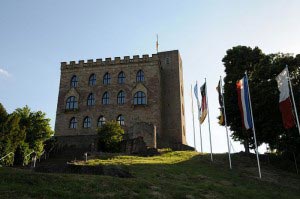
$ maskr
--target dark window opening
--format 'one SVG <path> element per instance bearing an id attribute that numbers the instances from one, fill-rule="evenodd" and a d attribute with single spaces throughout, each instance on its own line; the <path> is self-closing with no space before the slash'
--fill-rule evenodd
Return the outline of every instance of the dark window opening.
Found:
<path id="1" fill-rule="evenodd" d="M 146 96 L 144 92 L 140 91 L 139 91 L 135 93 L 134 98 L 134 105 L 145 105 L 146 103 Z"/>
<path id="2" fill-rule="evenodd" d="M 78 85 L 78 79 L 76 75 L 74 75 L 73 77 L 72 75 L 71 82 L 71 86 L 72 88 L 76 88 Z"/>
<path id="3" fill-rule="evenodd" d="M 90 86 L 94 86 L 96 83 L 96 75 L 94 74 L 92 74 L 89 79 L 89 84 Z"/>
<path id="4" fill-rule="evenodd" d="M 91 118 L 89 117 L 85 117 L 83 125 L 84 128 L 91 128 Z"/>
<path id="5" fill-rule="evenodd" d="M 120 84 L 124 84 L 125 82 L 125 74 L 123 71 L 119 73 L 118 78 L 118 83 Z"/>
<path id="6" fill-rule="evenodd" d="M 140 69 L 137 73 L 136 77 L 136 81 L 139 82 L 144 82 L 144 72 L 141 70 Z"/>
<path id="7" fill-rule="evenodd" d="M 77 121 L 75 117 L 73 117 L 70 121 L 69 129 L 70 128 L 74 129 L 77 128 Z"/>
<path id="8" fill-rule="evenodd" d="M 124 91 L 120 91 L 118 94 L 117 99 L 117 103 L 120 104 L 124 104 L 125 102 L 125 92 Z"/>
<path id="9" fill-rule="evenodd" d="M 90 106 L 94 106 L 95 104 L 95 97 L 93 93 L 92 93 L 90 94 L 89 95 L 87 101 L 87 105 Z"/>
<path id="10" fill-rule="evenodd" d="M 106 73 L 103 78 L 103 84 L 106 85 L 110 84 L 111 78 L 109 73 Z"/>
<path id="11" fill-rule="evenodd" d="M 78 104 L 77 100 L 75 96 L 71 96 L 67 98 L 66 105 L 66 109 L 69 110 L 77 109 L 78 108 Z"/>
<path id="12" fill-rule="evenodd" d="M 105 92 L 103 95 L 102 100 L 102 104 L 106 105 L 109 104 L 109 96 L 108 92 Z"/>
<path id="13" fill-rule="evenodd" d="M 122 126 L 126 125 L 125 124 L 124 120 L 124 116 L 123 115 L 119 115 L 117 118 L 117 122 Z"/>

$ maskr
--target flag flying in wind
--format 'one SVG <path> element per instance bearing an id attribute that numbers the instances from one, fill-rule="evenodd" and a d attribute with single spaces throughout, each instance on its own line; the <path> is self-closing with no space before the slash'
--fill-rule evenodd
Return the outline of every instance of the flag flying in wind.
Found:
<path id="1" fill-rule="evenodd" d="M 201 109 L 200 102 L 198 96 L 198 85 L 196 81 L 196 85 L 194 87 L 194 93 L 197 100 L 198 115 L 198 119 L 200 120 L 201 113 Z"/>
<path id="2" fill-rule="evenodd" d="M 200 123 L 202 124 L 204 121 L 206 117 L 207 113 L 207 104 L 206 89 L 206 83 L 204 83 L 200 88 L 201 95 L 202 99 L 201 104 L 201 110 Z"/>
<path id="3" fill-rule="evenodd" d="M 224 105 L 222 97 L 221 88 L 221 81 L 220 79 L 217 87 L 216 87 L 218 94 L 220 109 L 219 107 L 220 111 L 219 123 L 218 121 L 218 123 L 223 126 L 225 125 L 224 114 Z"/>
<path id="4" fill-rule="evenodd" d="M 294 116 L 293 116 L 291 100 L 290 101 L 290 96 L 288 74 L 288 68 L 286 68 L 276 77 L 277 85 L 278 83 L 278 88 L 280 92 L 279 103 L 279 108 L 281 112 L 282 116 L 283 124 L 286 129 L 287 129 L 291 128 L 295 126 Z"/>
<path id="5" fill-rule="evenodd" d="M 251 117 L 249 99 L 249 93 L 248 80 L 246 76 L 243 77 L 243 78 L 236 83 L 238 96 L 238 103 L 241 114 L 242 119 L 242 123 L 243 127 L 247 129 L 247 130 L 253 127 L 253 123 Z"/>

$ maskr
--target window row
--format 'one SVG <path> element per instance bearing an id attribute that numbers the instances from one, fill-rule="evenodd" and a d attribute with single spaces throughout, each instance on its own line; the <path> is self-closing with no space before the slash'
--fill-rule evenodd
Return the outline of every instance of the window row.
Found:
<path id="1" fill-rule="evenodd" d="M 136 82 L 143 82 L 145 78 L 144 77 L 144 72 L 141 70 L 139 70 L 136 75 Z M 109 85 L 111 82 L 111 77 L 109 73 L 107 71 L 103 77 L 103 84 L 105 85 Z M 118 83 L 120 84 L 124 84 L 126 79 L 125 74 L 122 70 L 118 75 Z M 71 87 L 76 88 L 78 85 L 78 77 L 76 75 L 72 75 L 71 82 L 70 81 Z M 88 84 L 89 86 L 93 86 L 96 85 L 96 76 L 95 74 L 91 74 L 89 78 Z"/>
<path id="2" fill-rule="evenodd" d="M 86 116 L 83 121 L 83 128 L 91 128 L 92 124 L 92 121 L 90 117 Z M 72 117 L 69 124 L 69 128 L 74 129 L 76 129 L 78 125 L 78 122 L 76 118 L 74 117 Z M 126 125 L 125 124 L 124 116 L 121 113 L 116 119 L 117 122 L 122 126 Z M 101 127 L 106 121 L 105 117 L 101 115 L 98 119 L 97 123 L 97 127 Z"/>
<path id="3" fill-rule="evenodd" d="M 144 105 L 147 103 L 146 100 L 146 96 L 144 92 L 140 91 L 139 91 L 135 93 L 133 99 L 133 104 L 136 105 Z M 76 97 L 75 96 L 71 96 L 67 98 L 66 104 L 66 108 L 67 110 L 71 110 L 78 109 L 78 101 Z M 118 94 L 117 97 L 117 104 L 121 105 L 125 103 L 125 92 L 121 90 Z M 92 93 L 91 92 L 88 96 L 87 101 L 87 106 L 94 106 L 95 104 L 95 95 Z M 102 97 L 102 104 L 105 105 L 110 104 L 110 96 L 108 92 L 105 92 Z"/>

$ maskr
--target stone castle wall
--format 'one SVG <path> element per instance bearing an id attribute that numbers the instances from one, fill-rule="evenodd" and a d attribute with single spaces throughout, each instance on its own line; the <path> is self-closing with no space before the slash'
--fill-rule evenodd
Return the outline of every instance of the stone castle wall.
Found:
<path id="1" fill-rule="evenodd" d="M 158 147 L 163 147 L 170 143 L 181 143 L 185 144 L 184 114 L 182 112 L 183 97 L 182 68 L 179 63 L 181 62 L 180 56 L 178 51 L 170 51 L 154 54 L 150 57 L 147 55 L 130 57 L 125 55 L 124 59 L 117 57 L 112 60 L 111 58 L 84 61 L 75 62 L 75 61 L 61 63 L 61 75 L 56 118 L 55 129 L 55 136 L 62 137 L 66 140 L 68 136 L 85 136 L 96 135 L 97 126 L 97 122 L 100 115 L 104 116 L 107 121 L 112 120 L 116 120 L 118 115 L 123 114 L 126 123 L 123 127 L 126 132 L 136 129 L 141 133 L 145 128 L 138 125 L 134 127 L 137 123 L 141 124 L 146 123 L 156 127 L 155 129 Z M 138 91 L 143 91 L 147 97 L 147 105 L 133 105 L 133 95 Z M 69 96 L 76 96 L 78 100 L 78 109 L 73 111 L 66 111 L 66 101 Z M 117 95 L 120 90 L 125 91 L 125 104 L 121 105 L 117 105 Z M 110 98 L 110 104 L 106 105 L 102 105 L 102 96 L 105 91 L 109 92 Z M 87 98 L 90 93 L 95 93 L 95 106 L 87 106 Z M 136 74 L 139 70 L 143 70 L 145 78 L 145 82 L 136 82 Z M 83 128 L 83 120 L 87 115 L 92 119 L 91 128 Z M 103 75 L 108 72 L 111 77 L 111 82 L 108 86 L 103 84 Z M 78 76 L 78 86 L 71 89 L 70 82 L 73 75 Z M 126 79 L 124 84 L 118 84 L 118 75 L 122 70 L 125 74 Z M 88 85 L 90 74 L 96 74 L 96 84 L 93 86 Z M 72 117 L 76 118 L 78 123 L 76 129 L 69 128 L 70 121 Z M 153 146 L 154 134 L 153 137 L 145 137 L 146 145 Z M 145 135 L 150 133 L 145 131 Z M 170 62 L 166 63 L 167 58 Z"/>

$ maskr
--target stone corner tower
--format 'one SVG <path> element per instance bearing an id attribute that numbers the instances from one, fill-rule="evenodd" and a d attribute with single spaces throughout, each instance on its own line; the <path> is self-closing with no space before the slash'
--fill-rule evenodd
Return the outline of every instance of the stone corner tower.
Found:
<path id="1" fill-rule="evenodd" d="M 158 55 L 160 62 L 161 68 L 162 94 L 162 100 L 161 98 L 162 106 L 162 135 L 163 139 L 162 142 L 170 146 L 171 146 L 175 143 L 187 144 L 186 141 L 185 123 L 185 119 L 184 96 L 183 73 L 181 56 L 178 50 L 172 50 L 174 51 L 159 52 Z"/>

